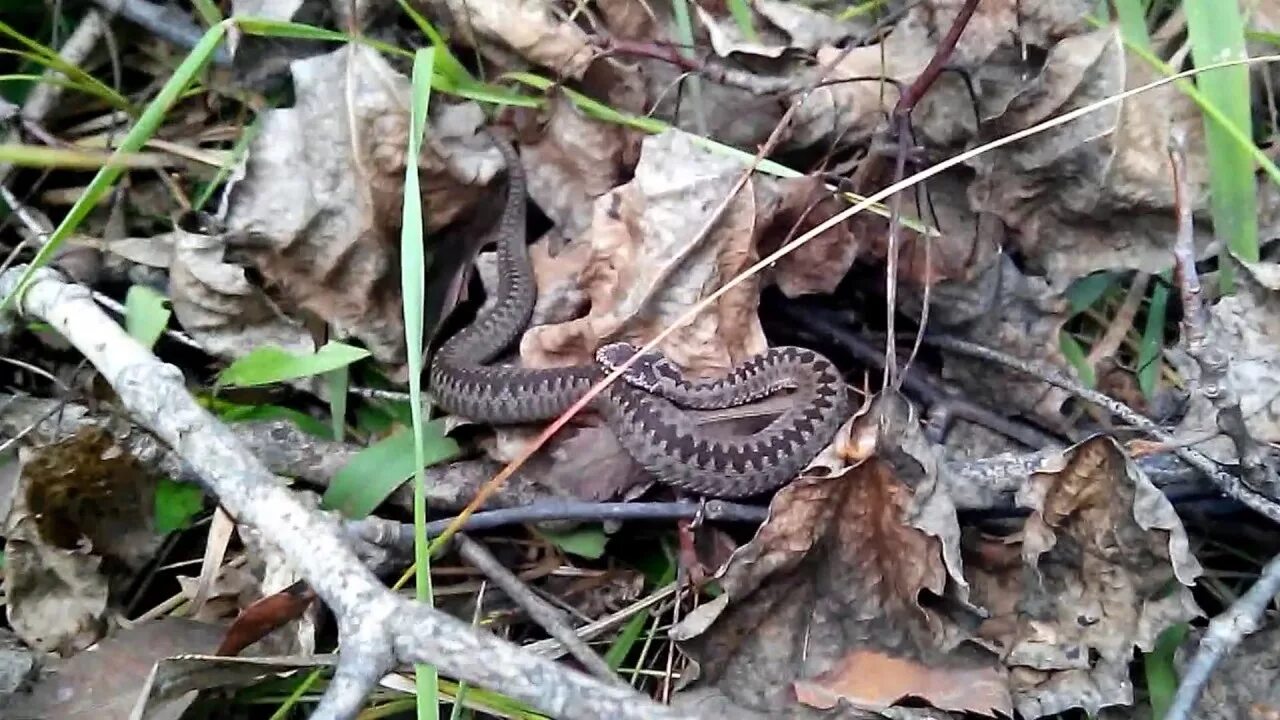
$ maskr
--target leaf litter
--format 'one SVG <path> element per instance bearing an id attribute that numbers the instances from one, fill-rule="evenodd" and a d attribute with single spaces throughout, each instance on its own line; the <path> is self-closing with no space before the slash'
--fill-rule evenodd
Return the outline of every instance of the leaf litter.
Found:
<path id="1" fill-rule="evenodd" d="M 730 198 L 745 164 L 693 134 L 751 151 L 764 144 L 788 106 L 765 92 L 701 76 L 697 93 L 659 41 L 676 37 L 669 6 L 603 0 L 579 17 L 566 4 L 424 2 L 423 11 L 490 73 L 539 71 L 624 113 L 676 121 L 681 128 L 649 133 L 598 119 L 555 84 L 539 110 L 507 108 L 437 93 L 421 157 L 405 157 L 410 87 L 405 63 L 365 45 L 243 45 L 268 57 L 235 73 L 245 86 L 286 78 L 293 97 L 258 114 L 260 129 L 223 190 L 216 216 L 181 222 L 177 230 L 100 244 L 116 261 L 163 269 L 178 326 L 222 365 L 266 344 L 305 353 L 330 336 L 370 350 L 369 375 L 398 388 L 407 372 L 398 246 L 405 164 L 418 162 L 433 286 L 450 288 L 429 312 L 429 328 L 497 282 L 493 254 L 475 252 L 504 169 L 481 128 L 513 125 L 536 216 L 530 247 L 539 294 L 533 323 L 504 361 L 545 368 L 587 363 L 604 342 L 645 342 L 759 258 L 844 209 L 819 169 L 843 176 L 846 189 L 866 194 L 892 181 L 895 147 L 883 143 L 888 114 L 933 56 L 963 0 L 931 0 L 864 17 L 813 4 L 754 2 L 750 35 L 718 4 L 693 4 L 700 62 L 779 82 L 824 67 L 833 79 L 807 94 L 779 135 L 778 156 L 809 173 L 784 179 L 757 172 Z M 927 435 L 912 391 L 880 387 L 877 366 L 846 363 L 837 338 L 814 346 L 838 359 L 866 402 L 809 469 L 768 501 L 767 518 L 748 539 L 703 525 L 691 533 L 735 548 L 713 566 L 714 596 L 671 617 L 681 667 L 675 705 L 747 717 L 814 717 L 831 712 L 898 717 L 1095 714 L 1142 703 L 1131 666 L 1165 628 L 1206 614 L 1192 590 L 1205 574 L 1178 511 L 1106 422 L 1080 422 L 1063 390 L 989 362 L 925 350 L 912 366 L 968 402 L 1038 426 L 1063 441 L 1016 482 L 1004 516 L 974 523 L 952 498 L 956 464 L 1027 449 L 967 420 L 942 439 Z M 1175 128 L 1186 134 L 1194 211 L 1208 209 L 1207 162 L 1200 112 L 1175 86 L 1168 85 L 982 156 L 903 199 L 908 218 L 939 230 L 925 234 L 900 224 L 898 322 L 916 322 L 928 308 L 931 328 L 1070 372 L 1059 339 L 1073 321 L 1067 290 L 1095 270 L 1158 273 L 1170 266 L 1176 227 L 1166 139 Z M 4 504 L 6 618 L 17 638 L 36 650 L 103 662 L 144 650 L 144 666 L 174 654 L 208 652 L 206 638 L 155 620 L 124 630 L 112 616 L 128 602 L 119 577 L 139 573 L 161 546 L 147 509 L 156 473 L 108 436 L 88 432 L 24 449 Z M 912 110 L 912 142 L 934 161 L 1153 80 L 1155 71 L 1124 48 L 1118 28 L 1084 20 L 1095 6 L 1083 0 L 983 0 L 958 41 L 952 62 L 966 72 L 944 73 Z M 768 327 L 761 306 L 804 296 L 827 304 L 880 348 L 889 220 L 867 212 L 840 223 L 719 299 L 657 347 L 690 378 L 719 378 L 796 329 Z M 1254 439 L 1277 443 L 1275 259 L 1243 267 L 1237 294 L 1212 299 L 1208 331 L 1233 360 L 1229 374 Z M 583 416 L 521 470 L 518 505 L 549 499 L 635 499 L 664 494 L 597 420 Z M 279 595 L 297 578 L 268 542 L 245 537 L 251 570 L 226 571 L 197 623 L 222 638 L 228 619 Z M 540 427 L 477 428 L 451 418 L 485 469 L 518 457 Z M 1238 660 L 1221 668 L 1208 698 L 1261 712 L 1269 683 L 1231 698 L 1229 677 L 1274 677 L 1274 665 Z M 318 631 L 293 606 L 273 623 L 294 623 L 249 654 L 314 650 Z M 1180 438 L 1203 438 L 1217 427 L 1217 407 L 1193 391 L 1172 431 Z M 741 433 L 779 407 L 777 403 L 694 415 L 717 432 Z M 596 573 L 586 588 L 624 577 L 605 561 L 561 560 L 565 572 Z M 1194 391 L 1201 372 L 1194 360 L 1172 345 L 1161 359 Z M 1258 187 L 1261 235 L 1275 235 L 1276 189 Z M 395 38 L 387 19 L 348 8 L 335 14 Z M 60 361 L 42 346 L 4 350 L 57 372 Z M 1234 462 L 1234 446 L 1223 436 L 1193 444 L 1224 463 Z M 616 609 L 616 603 L 574 597 L 583 622 Z M 290 18 L 294 9 L 234 3 L 236 13 Z M 1208 222 L 1193 227 L 1201 260 L 1217 252 Z M 600 53 L 602 36 L 649 51 Z M 7 382 L 17 392 L 50 390 L 19 374 Z M 69 663 L 41 682 L 71 682 L 81 671 Z M 433 510 L 456 511 L 471 498 L 462 492 Z M 39 684 L 24 701 L 56 706 Z M 528 628 L 517 610 L 506 609 L 507 629 Z M 126 706 L 147 689 L 118 686 Z M 179 597 L 194 595 L 193 580 L 178 575 Z M 507 560 L 527 567 L 531 558 L 513 549 Z M 360 438 L 386 435 L 358 421 Z M 472 257 L 481 282 L 467 283 Z"/>

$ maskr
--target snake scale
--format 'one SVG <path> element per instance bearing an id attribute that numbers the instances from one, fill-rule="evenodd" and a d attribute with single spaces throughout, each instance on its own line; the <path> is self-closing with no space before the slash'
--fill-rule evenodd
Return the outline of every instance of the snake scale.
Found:
<path id="1" fill-rule="evenodd" d="M 663 355 L 646 354 L 592 403 L 626 451 L 658 480 L 673 486 L 713 497 L 745 497 L 772 490 L 790 481 L 829 443 L 849 412 L 846 387 L 835 365 L 818 353 L 799 347 L 774 347 L 742 364 L 729 377 L 689 382 Z M 526 241 L 525 181 L 519 156 L 506 141 L 493 137 L 507 164 L 507 194 L 495 238 L 499 270 L 496 296 L 487 310 L 441 345 L 431 363 L 429 381 L 437 405 L 447 412 L 482 423 L 511 424 L 547 421 L 560 415 L 611 370 L 636 351 L 626 343 L 607 344 L 596 353 L 596 364 L 542 369 L 487 364 L 517 340 L 532 318 L 537 293 Z M 711 436 L 682 409 L 716 409 L 746 404 L 785 389 L 794 391 L 791 404 L 758 433 L 727 439 Z"/>

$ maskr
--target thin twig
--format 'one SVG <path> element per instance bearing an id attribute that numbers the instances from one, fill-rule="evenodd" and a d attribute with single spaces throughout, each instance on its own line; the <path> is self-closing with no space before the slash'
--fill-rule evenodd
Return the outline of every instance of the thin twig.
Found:
<path id="1" fill-rule="evenodd" d="M 1190 717 L 1216 665 L 1247 636 L 1259 629 L 1261 619 L 1268 605 L 1280 591 L 1280 554 L 1270 560 L 1255 584 L 1226 611 L 1210 621 L 1195 655 L 1185 669 L 1177 691 L 1163 720 L 1186 720 Z"/>
<path id="2" fill-rule="evenodd" d="M 1202 453 L 1191 448 L 1177 446 L 1177 439 L 1157 424 L 1134 410 L 1124 403 L 1082 385 L 1056 368 L 1010 355 L 972 342 L 945 336 L 927 336 L 925 342 L 938 348 L 980 359 L 996 362 L 1062 389 L 1079 398 L 1104 408 L 1127 423 L 1164 443 L 1168 443 L 1172 452 L 1204 474 L 1226 495 L 1242 503 L 1276 523 L 1280 523 L 1280 505 L 1250 489 L 1234 476 L 1225 472 L 1211 459 Z"/>
<path id="3" fill-rule="evenodd" d="M 1251 435 L 1245 423 L 1239 398 L 1230 380 L 1230 358 L 1220 345 L 1211 342 L 1208 336 L 1209 314 L 1204 304 L 1200 281 L 1196 271 L 1192 221 L 1185 156 L 1185 138 L 1181 129 L 1174 129 L 1169 139 L 1169 154 L 1173 175 L 1178 226 L 1174 250 L 1176 279 L 1183 307 L 1183 335 L 1188 353 L 1197 363 L 1201 371 L 1197 387 L 1217 410 L 1216 425 L 1234 443 L 1245 482 L 1253 489 L 1272 498 L 1280 497 L 1275 470 L 1268 464 L 1262 447 Z M 1231 262 L 1229 253 L 1222 253 L 1223 262 Z"/>
<path id="4" fill-rule="evenodd" d="M 550 605 L 531 590 L 513 573 L 504 566 L 481 544 L 460 533 L 455 536 L 459 554 L 495 583 L 539 625 L 553 637 L 560 641 L 570 654 L 595 676 L 607 682 L 621 684 L 614 670 L 581 639 L 565 621 L 564 613 Z"/>
<path id="5" fill-rule="evenodd" d="M 478 512 L 467 517 L 460 528 L 466 531 L 478 531 L 518 524 L 560 521 L 645 521 L 691 519 L 701 515 L 707 521 L 760 523 L 768 516 L 766 508 L 715 500 L 708 501 L 705 505 L 693 502 L 603 503 L 567 500 L 548 500 L 529 505 Z M 344 523 L 346 532 L 365 541 L 396 552 L 410 553 L 414 544 L 414 525 L 370 516 Z M 425 529 L 428 537 L 436 537 L 445 531 L 457 519 L 447 518 L 427 523 Z"/>

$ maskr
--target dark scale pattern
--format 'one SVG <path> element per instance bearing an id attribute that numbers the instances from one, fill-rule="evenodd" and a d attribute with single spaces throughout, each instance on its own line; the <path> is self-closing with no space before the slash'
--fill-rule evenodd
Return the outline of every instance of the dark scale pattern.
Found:
<path id="1" fill-rule="evenodd" d="M 849 414 L 847 391 L 838 370 L 823 356 L 802 347 L 777 347 L 744 363 L 729 377 L 688 382 L 668 360 L 657 355 L 634 365 L 594 403 L 626 450 L 658 480 L 689 490 L 717 497 L 742 497 L 766 492 L 790 481 L 828 444 Z M 508 192 L 496 239 L 500 278 L 493 307 L 439 348 L 430 370 L 429 383 L 438 405 L 448 412 L 481 422 L 508 424 L 544 421 L 561 414 L 603 376 L 601 366 L 610 370 L 630 355 L 625 346 L 606 346 L 597 355 L 598 365 L 538 370 L 484 365 L 516 341 L 531 319 L 537 292 L 525 240 L 525 182 L 518 155 L 509 144 L 494 138 L 508 166 Z M 785 389 L 793 391 L 793 404 L 757 434 L 727 440 L 708 435 L 681 410 L 729 408 L 758 400 Z"/>

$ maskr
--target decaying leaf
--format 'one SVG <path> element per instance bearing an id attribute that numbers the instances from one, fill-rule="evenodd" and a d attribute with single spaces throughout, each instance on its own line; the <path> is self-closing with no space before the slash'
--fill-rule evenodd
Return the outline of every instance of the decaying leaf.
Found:
<path id="1" fill-rule="evenodd" d="M 11 706 L 3 709 L 6 720 L 127 720 L 145 715 L 133 714 L 146 700 L 145 692 L 150 688 L 154 666 L 165 658 L 179 655 L 208 653 L 216 646 L 224 631 L 221 627 L 180 618 L 163 618 L 122 630 L 93 648 L 63 662 L 55 673 L 38 682 L 29 694 L 15 698 Z M 145 717 L 160 720 L 177 720 L 194 699 L 194 693 L 182 692 L 151 704 Z"/>
<path id="2" fill-rule="evenodd" d="M 916 676 L 926 685 L 909 685 L 901 692 L 881 686 L 884 694 L 928 696 L 932 690 L 963 707 L 1009 707 L 1008 693 L 992 695 L 990 685 L 974 686 L 972 695 L 954 694 L 975 676 L 999 677 L 1003 672 L 994 655 L 974 645 L 956 649 L 963 637 L 926 598 L 962 598 L 953 586 L 964 579 L 950 576 L 946 557 L 960 558 L 954 511 L 938 486 L 931 458 L 915 456 L 921 447 L 910 437 L 892 453 L 884 451 L 890 435 L 919 433 L 909 412 L 897 397 L 888 395 L 875 400 L 844 429 L 831 448 L 814 462 L 812 471 L 775 495 L 769 518 L 749 544 L 739 549 L 718 576 L 723 594 L 697 609 L 673 631 L 711 683 L 732 702 L 757 712 L 781 713 L 800 696 L 804 702 L 828 708 L 839 701 L 869 706 L 869 686 L 852 684 L 845 670 L 875 661 L 928 667 Z M 902 698 L 879 696 L 887 704 Z"/>
<path id="3" fill-rule="evenodd" d="M 1189 620 L 1200 613 L 1188 589 L 1200 572 L 1180 520 L 1170 503 L 1111 439 L 1098 436 L 1069 449 L 1056 464 L 1033 474 L 1018 495 L 1019 505 L 1033 509 L 1020 537 L 967 543 L 973 601 L 991 612 L 978 634 L 1000 654 L 1009 671 L 1017 710 L 1028 717 L 1040 717 L 1078 707 L 1095 713 L 1104 706 L 1133 704 L 1128 665 L 1136 648 L 1151 650 L 1158 634 L 1168 625 Z M 1006 553 L 981 552 L 982 545 L 1007 547 Z"/>
<path id="4" fill-rule="evenodd" d="M 1222 297 L 1209 308 L 1209 341 L 1230 357 L 1229 380 L 1240 401 L 1246 426 L 1256 440 L 1265 443 L 1280 443 L 1280 348 L 1275 340 L 1280 336 L 1280 267 L 1273 263 L 1244 264 L 1237 276 L 1237 289 L 1234 295 Z M 1192 394 L 1186 415 L 1178 426 L 1179 436 L 1204 437 L 1217 431 L 1217 410 L 1201 392 Z M 1221 462 L 1236 463 L 1236 450 L 1228 438 L 1218 437 L 1195 446 Z M 1181 349 L 1171 353 L 1175 368 L 1196 387 L 1201 369 Z"/>
<path id="5" fill-rule="evenodd" d="M 1028 479 L 1018 501 L 1033 510 L 1022 533 L 1004 538 L 973 536 L 961 543 L 954 508 L 938 478 L 937 450 L 923 441 L 909 407 L 887 395 L 875 399 L 815 464 L 835 474 L 804 477 L 775 496 L 769 519 L 719 573 L 722 595 L 697 609 L 673 630 L 708 686 L 739 707 L 776 716 L 796 702 L 824 709 L 843 705 L 877 711 L 914 698 L 942 710 L 1041 717 L 1078 706 L 1091 710 L 1133 703 L 1127 668 L 1137 649 L 1149 649 L 1161 629 L 1199 613 L 1188 589 L 1200 571 L 1172 506 L 1110 439 L 1096 438 L 1071 449 Z M 841 469 L 840 455 L 854 464 Z"/>
<path id="6" fill-rule="evenodd" d="M 82 649 L 98 639 L 102 631 L 109 589 L 102 565 L 104 558 L 119 568 L 138 569 L 153 555 L 161 539 L 151 528 L 151 510 L 155 479 L 103 429 L 89 426 L 64 440 L 24 454 L 19 486 L 4 526 L 6 610 L 11 625 L 27 643 L 38 649 L 68 654 Z"/>
<path id="7" fill-rule="evenodd" d="M 169 292 L 175 315 L 185 331 L 210 353 L 222 357 L 239 357 L 258 347 L 272 346 L 298 353 L 314 353 L 315 343 L 300 321 L 287 316 L 262 290 L 251 283 L 240 266 L 227 262 L 225 242 L 220 238 L 200 233 L 175 231 L 171 263 Z"/>
<path id="8" fill-rule="evenodd" d="M 337 338 L 358 338 L 382 363 L 403 363 L 404 344 L 397 258 L 408 121 L 409 82 L 373 49 L 354 44 L 324 55 L 291 63 L 296 99 L 293 107 L 269 111 L 224 205 L 227 246 L 246 254 L 287 309 L 301 308 L 327 321 Z M 477 105 L 432 105 L 433 117 L 420 162 L 427 233 L 434 232 L 462 216 L 481 194 L 482 186 L 501 169 L 500 156 L 477 132 L 484 118 Z"/>

